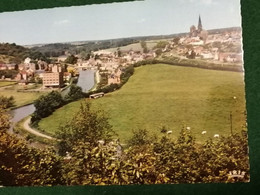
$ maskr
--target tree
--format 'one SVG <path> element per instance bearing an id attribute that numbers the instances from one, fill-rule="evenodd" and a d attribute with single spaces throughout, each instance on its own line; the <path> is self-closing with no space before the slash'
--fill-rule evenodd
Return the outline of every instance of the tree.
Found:
<path id="1" fill-rule="evenodd" d="M 161 41 L 157 43 L 154 47 L 154 49 L 164 49 L 168 44 L 168 42 L 166 41 Z"/>
<path id="2" fill-rule="evenodd" d="M 10 117 L 6 112 L 4 107 L 0 104 L 0 132 L 8 130 L 8 129 L 10 125 Z"/>
<path id="3" fill-rule="evenodd" d="M 48 150 L 40 151 L 39 150 L 27 147 L 26 143 L 21 140 L 15 136 L 8 134 L 7 131 L 10 126 L 10 121 L 9 117 L 1 107 L 0 110 L 0 181 L 1 185 L 8 186 L 18 186 L 51 185 L 57 185 L 64 184 L 62 176 L 61 162 L 59 158 L 55 155 L 54 151 L 49 149 Z"/>
<path id="4" fill-rule="evenodd" d="M 75 76 L 76 72 L 76 69 L 72 67 L 67 67 L 67 71 L 70 73 L 71 73 L 72 76 Z"/>
<path id="5" fill-rule="evenodd" d="M 133 131 L 133 136 L 129 139 L 128 144 L 131 146 L 140 146 L 149 144 L 153 143 L 156 138 L 149 135 L 148 131 L 145 129 L 140 129 L 136 131 Z"/>
<path id="6" fill-rule="evenodd" d="M 147 45 L 145 41 L 141 41 L 140 43 L 143 50 L 143 53 L 147 53 L 148 51 Z"/>
<path id="7" fill-rule="evenodd" d="M 70 102 L 70 101 L 74 101 L 80 99 L 84 97 L 84 93 L 82 92 L 82 88 L 74 84 L 73 83 L 70 87 L 68 94 L 65 97 L 65 101 Z"/>
<path id="8" fill-rule="evenodd" d="M 117 47 L 117 52 L 116 52 L 118 57 L 121 57 L 122 56 L 122 52 L 119 47 L 118 49 Z"/>
<path id="9" fill-rule="evenodd" d="M 69 55 L 65 61 L 65 63 L 72 64 L 76 64 L 78 59 L 78 58 L 73 55 L 70 55 L 70 57 Z"/>
<path id="10" fill-rule="evenodd" d="M 9 108 L 14 106 L 15 100 L 14 102 L 14 97 L 12 96 L 8 97 L 2 96 L 0 96 L 0 105 L 4 108 Z"/>
<path id="11" fill-rule="evenodd" d="M 48 116 L 54 112 L 57 108 L 61 107 L 64 103 L 63 99 L 61 95 L 58 91 L 53 91 L 49 93 L 50 94 L 40 96 L 34 103 L 35 109 L 36 109 L 35 112 L 34 112 L 31 120 L 34 122 L 40 120 L 40 119 Z"/>
<path id="12" fill-rule="evenodd" d="M 115 135 L 114 131 L 112 130 L 112 126 L 109 124 L 108 119 L 105 115 L 103 111 L 99 110 L 95 110 L 91 109 L 91 104 L 87 101 L 83 101 L 80 106 L 79 111 L 66 123 L 60 127 L 58 134 L 59 139 L 61 140 L 59 143 L 59 153 L 64 156 L 66 152 L 72 151 L 73 146 L 79 142 L 88 143 L 95 146 L 99 140 L 105 140 L 103 141 L 111 140 L 112 136 Z"/>
<path id="13" fill-rule="evenodd" d="M 173 40 L 174 44 L 178 45 L 180 40 L 180 38 L 179 37 L 175 37 Z"/>
<path id="14" fill-rule="evenodd" d="M 159 48 L 155 50 L 156 56 L 158 56 L 162 54 L 162 49 Z"/>

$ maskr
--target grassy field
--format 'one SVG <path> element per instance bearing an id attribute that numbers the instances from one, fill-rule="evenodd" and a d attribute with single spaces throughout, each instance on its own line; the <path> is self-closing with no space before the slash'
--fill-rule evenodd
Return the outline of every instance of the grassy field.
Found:
<path id="1" fill-rule="evenodd" d="M 17 107 L 31 103 L 38 98 L 39 98 L 40 94 L 41 95 L 45 93 L 35 92 L 18 92 L 17 90 L 25 89 L 24 88 L 24 86 L 14 85 L 7 88 L 3 89 L 0 88 L 0 95 L 2 95 L 8 97 L 13 96 L 15 101 L 15 107 Z M 29 88 L 33 88 L 33 86 L 28 86 Z"/>
<path id="2" fill-rule="evenodd" d="M 159 65 L 149 65 L 137 68 L 134 74 L 124 86 L 119 90 L 106 95 L 102 98 L 94 100 L 90 100 L 93 106 L 104 109 L 108 115 L 115 131 L 119 134 L 120 139 L 124 142 L 132 135 L 132 129 L 145 128 L 151 132 L 160 135 L 159 129 L 163 124 L 174 132 L 170 136 L 177 137 L 180 131 L 183 126 L 189 126 L 198 141 L 202 141 L 209 137 L 213 138 L 214 134 L 227 135 L 230 133 L 230 113 L 232 113 L 233 132 L 240 132 L 245 122 L 245 100 L 243 74 L 234 72 L 209 70 L 195 68 L 174 66 L 158 64 Z M 40 128 L 54 135 L 60 125 L 71 117 L 72 113 L 76 112 L 79 106 L 80 102 L 74 102 L 59 109 L 50 116 L 39 123 Z M 208 131 L 205 135 L 200 134 L 203 131 Z"/>
<path id="3" fill-rule="evenodd" d="M 16 82 L 10 81 L 0 81 L 0 87 L 3 87 L 11 85 L 16 84 Z"/>
<path id="4" fill-rule="evenodd" d="M 135 43 L 133 44 L 132 44 L 125 46 L 120 47 L 120 50 L 124 52 L 131 50 L 136 51 L 140 51 L 142 52 L 143 50 L 140 44 L 141 43 Z M 160 41 L 155 42 L 157 41 L 149 41 L 151 42 L 146 42 L 147 46 L 148 49 L 152 49 L 156 44 L 156 43 Z M 113 52 L 117 51 L 118 48 L 108 48 L 110 49 L 106 49 L 106 51 L 110 51 Z"/>

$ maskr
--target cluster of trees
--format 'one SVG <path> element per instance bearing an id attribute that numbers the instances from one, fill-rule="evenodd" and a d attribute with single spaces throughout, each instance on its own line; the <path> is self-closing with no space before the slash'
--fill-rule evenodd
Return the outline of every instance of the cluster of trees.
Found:
<path id="1" fill-rule="evenodd" d="M 148 53 L 148 50 L 147 45 L 145 41 L 141 41 L 140 44 L 143 50 L 143 53 Z"/>
<path id="2" fill-rule="evenodd" d="M 65 103 L 67 103 L 78 100 L 84 97 L 86 95 L 82 92 L 82 88 L 76 85 L 77 84 L 72 84 L 70 87 L 69 91 L 67 95 L 65 95 L 64 99 Z"/>
<path id="3" fill-rule="evenodd" d="M 61 107 L 70 102 L 78 100 L 84 97 L 86 95 L 82 92 L 82 88 L 74 84 L 72 84 L 68 93 L 64 96 L 66 97 L 62 97 L 61 93 L 57 91 L 53 91 L 49 93 L 46 95 L 41 95 L 35 102 L 34 101 L 35 111 L 32 116 L 31 121 L 32 123 L 36 124 L 43 118 L 47 117 L 52 114 L 55 110 Z"/>
<path id="4" fill-rule="evenodd" d="M 0 45 L 0 54 L 14 57 L 15 58 L 10 58 L 10 63 L 13 63 L 18 64 L 23 62 L 23 61 L 26 57 L 30 57 L 32 59 L 45 60 L 43 61 L 47 60 L 46 56 L 44 55 L 40 52 L 32 50 L 28 48 L 23 47 L 15 44 L 15 43 L 10 44 L 8 43 L 3 43 L 1 44 Z"/>
<path id="5" fill-rule="evenodd" d="M 190 53 L 188 52 L 186 53 L 186 57 L 189 59 L 195 59 L 196 55 L 196 54 L 193 49 Z"/>
<path id="6" fill-rule="evenodd" d="M 72 64 L 76 64 L 78 59 L 78 58 L 73 55 L 70 55 L 70 57 L 69 55 L 65 61 L 65 63 Z"/>
<path id="7" fill-rule="evenodd" d="M 7 97 L 1 95 L 0 98 L 0 105 L 3 106 L 1 107 L 5 109 L 8 108 L 13 107 L 15 105 L 15 101 L 13 96 Z"/>
<path id="8" fill-rule="evenodd" d="M 168 45 L 168 42 L 166 41 L 161 41 L 159 42 L 155 45 L 153 49 L 160 49 L 158 48 L 163 49 Z"/>
<path id="9" fill-rule="evenodd" d="M 5 78 L 9 78 L 14 79 L 17 75 L 19 71 L 17 70 L 0 70 L 0 78 L 4 77 Z"/>
<path id="10" fill-rule="evenodd" d="M 242 131 L 241 135 L 237 134 L 226 137 L 221 137 L 214 140 L 210 139 L 203 143 L 197 143 L 191 132 L 185 128 L 182 129 L 177 139 L 172 139 L 170 135 L 165 133 L 158 137 L 150 135 L 148 130 L 141 130 L 135 131 L 127 146 L 123 149 L 118 140 L 114 142 L 113 138 L 114 134 L 107 118 L 102 111 L 93 109 L 88 102 L 83 102 L 79 110 L 69 122 L 60 128 L 59 139 L 59 148 L 60 156 L 50 149 L 41 151 L 27 147 L 25 143 L 14 136 L 9 135 L 6 131 L 9 127 L 9 120 L 5 113 L 0 110 L 0 181 L 2 185 L 26 185 L 30 186 L 39 185 L 92 185 L 117 184 L 121 185 L 128 184 L 155 184 L 178 183 L 219 182 L 244 182 L 249 180 L 249 167 L 248 158 L 247 135 L 246 131 Z M 228 174 L 234 170 L 245 176 L 240 178 L 232 177 Z"/>
<path id="11" fill-rule="evenodd" d="M 46 56 L 49 57 L 57 57 L 63 55 L 67 52 L 68 52 L 73 55 L 78 55 L 78 54 L 82 55 L 83 58 L 89 59 L 91 51 L 96 51 L 101 49 L 116 48 L 128 45 L 134 43 L 139 42 L 135 39 L 131 38 L 124 38 L 122 39 L 109 40 L 97 41 L 93 41 L 83 42 L 78 44 L 61 43 L 49 44 L 37 47 L 33 47 L 32 50 L 42 53 Z"/>
<path id="12" fill-rule="evenodd" d="M 61 95 L 58 91 L 53 91 L 45 95 L 43 95 L 38 98 L 34 103 L 35 108 L 35 112 L 33 113 L 31 121 L 32 121 L 32 123 L 38 122 L 41 119 L 50 115 L 58 108 L 64 105 L 64 101 Z"/>
<path id="13" fill-rule="evenodd" d="M 241 72 L 243 71 L 241 66 L 238 66 L 234 64 L 223 64 L 223 66 L 219 64 L 212 63 L 204 61 L 192 59 L 181 59 L 177 57 L 163 57 L 163 59 L 157 60 L 159 59 L 143 60 L 132 65 L 135 67 L 143 66 L 145 65 L 160 64 L 164 64 L 181 66 L 194 67 L 206 69 L 220 70 L 233 71 L 237 72 Z"/>

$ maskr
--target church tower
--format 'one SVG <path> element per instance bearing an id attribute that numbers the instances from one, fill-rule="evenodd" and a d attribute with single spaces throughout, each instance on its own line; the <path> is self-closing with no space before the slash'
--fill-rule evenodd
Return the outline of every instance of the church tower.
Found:
<path id="1" fill-rule="evenodd" d="M 202 30 L 202 27 L 201 18 L 199 14 L 198 28 L 197 29 L 199 34 Z"/>

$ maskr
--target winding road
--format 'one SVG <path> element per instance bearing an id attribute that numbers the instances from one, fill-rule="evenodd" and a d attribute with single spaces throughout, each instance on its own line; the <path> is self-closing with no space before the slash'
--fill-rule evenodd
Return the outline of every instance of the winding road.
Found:
<path id="1" fill-rule="evenodd" d="M 56 140 L 56 139 L 52 137 L 41 133 L 36 130 L 35 130 L 29 126 L 31 118 L 30 116 L 28 119 L 27 118 L 23 124 L 24 129 L 29 132 L 37 136 L 45 138 L 51 140 Z"/>

